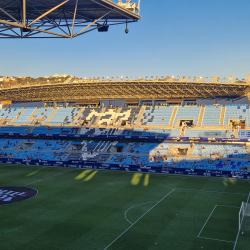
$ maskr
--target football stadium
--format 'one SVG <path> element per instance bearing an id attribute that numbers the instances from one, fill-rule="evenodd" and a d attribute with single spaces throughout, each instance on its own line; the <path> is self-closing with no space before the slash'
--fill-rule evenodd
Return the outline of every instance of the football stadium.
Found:
<path id="1" fill-rule="evenodd" d="M 238 79 L 231 75 L 228 79 L 216 77 L 162 76 L 119 77 L 79 79 L 73 76 L 51 78 L 7 81 L 4 77 L 0 89 L 0 215 L 1 220 L 0 239 L 0 248 L 4 250 L 74 250 L 78 249 L 91 250 L 148 250 L 152 249 L 171 250 L 195 249 L 240 250 L 249 249 L 250 239 L 250 74 L 244 79 Z M 124 32 L 128 33 L 127 25 L 140 20 L 140 1 L 136 4 L 130 0 L 115 2 L 107 0 L 52 1 L 30 0 L 13 1 L 5 0 L 0 2 L 0 38 L 73 38 L 94 30 L 106 33 L 110 26 L 121 24 L 127 26 Z"/>
<path id="2" fill-rule="evenodd" d="M 249 186 L 250 172 L 249 143 L 250 137 L 249 76 L 245 82 L 234 82 L 232 75 L 229 83 L 220 83 L 217 77 L 213 77 L 213 82 L 204 82 L 200 79 L 178 79 L 166 78 L 127 80 L 91 80 L 79 83 L 71 82 L 42 85 L 14 86 L 0 90 L 1 103 L 0 124 L 1 195 L 3 235 L 3 249 L 82 249 L 153 249 L 183 249 L 184 244 L 189 249 L 246 249 L 250 242 L 249 233 Z M 29 200 L 11 205 L 5 205 L 24 200 Z M 27 189 L 14 189 L 19 186 Z"/>

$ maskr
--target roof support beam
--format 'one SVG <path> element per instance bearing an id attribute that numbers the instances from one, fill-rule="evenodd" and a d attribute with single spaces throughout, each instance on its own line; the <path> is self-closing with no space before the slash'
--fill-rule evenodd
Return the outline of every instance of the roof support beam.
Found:
<path id="1" fill-rule="evenodd" d="M 45 16 L 57 9 L 69 1 L 70 0 L 67 0 L 63 2 L 62 3 L 54 7 L 37 18 L 28 24 L 28 28 L 30 26 L 37 21 L 41 19 Z"/>
<path id="2" fill-rule="evenodd" d="M 43 30 L 30 27 L 27 27 L 27 29 L 33 30 L 41 32 L 50 34 L 63 37 L 68 38 L 70 38 L 70 36 L 62 34 L 56 33 L 57 32 L 52 32 L 47 30 Z"/>
<path id="3" fill-rule="evenodd" d="M 25 28 L 26 26 L 26 0 L 23 0 L 23 24 Z"/>
<path id="4" fill-rule="evenodd" d="M 23 24 L 15 23 L 7 21 L 1 20 L 0 18 L 0 23 L 9 25 L 15 27 L 24 28 Z"/>
<path id="5" fill-rule="evenodd" d="M 78 3 L 78 0 L 76 0 L 75 8 L 73 20 L 72 26 L 71 37 L 72 38 L 73 38 L 73 34 L 75 22 L 76 15 Z"/>
<path id="6" fill-rule="evenodd" d="M 90 24 L 78 32 L 72 37 L 74 37 L 78 36 L 78 35 L 89 27 L 96 23 L 97 22 L 102 19 L 107 15 L 111 13 L 111 11 L 109 11 L 109 12 L 105 14 L 101 17 L 98 19 L 94 21 Z"/>
<path id="7" fill-rule="evenodd" d="M 8 16 L 14 21 L 20 24 L 21 24 L 18 20 L 6 11 L 2 8 L 0 8 L 0 10 Z"/>

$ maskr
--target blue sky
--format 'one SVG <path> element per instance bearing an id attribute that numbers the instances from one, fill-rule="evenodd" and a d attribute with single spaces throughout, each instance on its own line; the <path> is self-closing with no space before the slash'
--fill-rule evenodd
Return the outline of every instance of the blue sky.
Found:
<path id="1" fill-rule="evenodd" d="M 107 33 L 100 33 L 94 31 L 73 39 L 44 39 L 40 40 L 34 39 L 0 39 L 1 50 L 0 75 L 17 76 L 30 76 L 35 77 L 66 73 L 81 77 L 141 76 L 195 76 L 210 77 L 215 76 L 228 78 L 233 74 L 235 78 L 245 78 L 250 72 L 250 48 L 249 17 L 250 1 L 244 0 L 212 0 L 208 1 L 200 0 L 161 0 L 155 1 L 141 0 L 141 10 L 142 20 L 128 27 L 130 31 L 126 36 L 124 31 L 125 25 L 111 27 Z"/>

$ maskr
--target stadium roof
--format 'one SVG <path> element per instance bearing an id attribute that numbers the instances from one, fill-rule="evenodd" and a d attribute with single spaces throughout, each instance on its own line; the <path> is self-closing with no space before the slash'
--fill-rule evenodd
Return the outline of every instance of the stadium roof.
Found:
<path id="1" fill-rule="evenodd" d="M 30 86 L 29 85 L 18 87 L 4 88 L 0 90 L 0 100 L 19 101 L 51 101 L 49 100 L 57 101 L 80 100 L 115 99 L 145 99 L 143 100 L 151 99 L 186 98 L 206 98 L 229 97 L 227 98 L 245 96 L 250 97 L 250 88 L 249 83 L 236 83 L 204 82 L 160 81 L 102 81 L 98 82 L 63 83 L 51 84 L 46 84 Z"/>
<path id="2" fill-rule="evenodd" d="M 43 38 L 47 37 L 66 38 L 72 38 L 86 33 L 93 30 L 104 31 L 108 31 L 109 26 L 113 25 L 130 23 L 131 22 L 136 22 L 142 17 L 138 14 L 139 12 L 140 6 L 129 0 L 128 5 L 122 2 L 117 4 L 109 0 L 0 0 L 0 38 Z"/>

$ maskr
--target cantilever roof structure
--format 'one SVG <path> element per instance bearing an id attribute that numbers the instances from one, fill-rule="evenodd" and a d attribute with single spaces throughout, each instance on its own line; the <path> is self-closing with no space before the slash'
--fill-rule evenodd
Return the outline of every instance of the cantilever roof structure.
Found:
<path id="1" fill-rule="evenodd" d="M 149 100 L 150 99 L 186 98 L 208 98 L 225 97 L 232 98 L 230 97 L 250 96 L 250 88 L 249 83 L 234 83 L 204 82 L 160 81 L 102 81 L 98 82 L 65 83 L 50 84 L 46 84 L 30 86 L 29 85 L 25 86 L 15 87 L 0 89 L 0 100 L 19 101 L 58 101 L 62 100 L 66 101 L 71 100 L 120 99 L 129 99 L 133 98 Z"/>
<path id="2" fill-rule="evenodd" d="M 136 12 L 139 12 L 139 7 L 137 4 L 134 12 L 133 11 L 109 0 L 0 0 L 0 38 L 46 38 L 50 37 L 57 38 L 73 38 L 84 34 L 93 30 L 103 31 L 107 31 L 110 26 L 120 24 L 124 24 L 138 21 L 142 17 Z"/>

